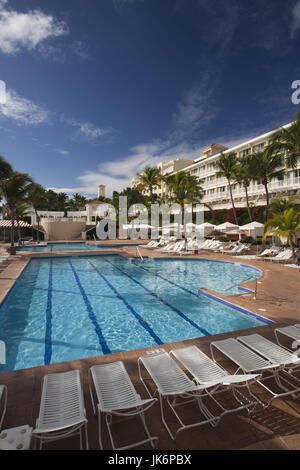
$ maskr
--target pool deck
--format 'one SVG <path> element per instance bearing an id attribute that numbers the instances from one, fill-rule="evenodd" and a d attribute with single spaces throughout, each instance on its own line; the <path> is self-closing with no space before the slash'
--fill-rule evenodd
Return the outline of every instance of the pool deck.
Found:
<path id="1" fill-rule="evenodd" d="M 283 400 L 277 399 L 266 411 L 259 407 L 250 424 L 246 415 L 238 414 L 225 417 L 215 429 L 208 425 L 182 432 L 175 443 L 170 439 L 160 419 L 159 407 L 157 403 L 145 416 L 151 433 L 159 437 L 158 449 L 171 450 L 252 449 L 300 449 L 300 399 L 295 400 L 287 398 Z M 41 393 L 41 381 L 43 376 L 49 373 L 79 369 L 82 375 L 86 409 L 87 411 L 90 449 L 98 449 L 97 432 L 97 421 L 92 412 L 87 379 L 87 371 L 91 365 L 123 360 L 139 394 L 146 398 L 145 391 L 138 378 L 137 359 L 148 349 L 129 351 L 120 353 L 10 372 L 0 374 L 0 383 L 8 385 L 8 406 L 3 428 L 7 428 L 27 424 L 33 426 L 38 415 Z M 263 271 L 263 276 L 259 281 L 256 301 L 252 293 L 225 297 L 228 301 L 272 320 L 274 324 L 243 330 L 242 335 L 259 332 L 271 340 L 275 340 L 273 329 L 278 326 L 300 322 L 300 270 L 283 265 L 261 260 L 245 259 L 202 251 L 200 255 L 188 255 L 188 259 L 211 259 L 237 262 L 253 266 Z M 30 255 L 27 253 L 9 257 L 0 273 L 0 302 L 4 299 L 12 286 L 30 260 Z M 213 340 L 239 336 L 241 332 L 236 332 L 184 341 L 162 346 L 167 351 L 193 343 L 209 355 L 209 345 Z M 44 449 L 78 449 L 78 438 L 70 438 L 46 445 Z M 109 251 L 131 258 L 135 256 L 137 250 L 133 247 L 125 250 L 121 248 Z M 128 436 L 128 422 L 116 424 L 116 430 L 120 438 Z M 140 248 L 142 256 L 161 257 L 167 256 L 152 250 Z M 130 426 L 130 439 L 138 438 L 140 428 L 138 423 Z M 195 413 L 194 404 L 186 406 L 186 419 L 192 418 Z M 221 365 L 230 370 L 232 366 L 230 362 L 222 359 Z M 254 288 L 254 282 L 249 282 L 247 288 Z M 110 448 L 105 434 L 105 448 Z M 97 255 L 96 251 L 88 251 L 89 255 Z M 79 255 L 84 257 L 87 253 L 80 251 Z M 59 256 L 66 256 L 66 252 L 60 252 Z M 148 445 L 136 449 L 149 449 Z M 35 253 L 39 257 L 46 253 Z M 101 251 L 99 255 L 108 254 Z M 179 259 L 186 258 L 180 255 Z M 118 244 L 111 241 L 110 244 Z"/>

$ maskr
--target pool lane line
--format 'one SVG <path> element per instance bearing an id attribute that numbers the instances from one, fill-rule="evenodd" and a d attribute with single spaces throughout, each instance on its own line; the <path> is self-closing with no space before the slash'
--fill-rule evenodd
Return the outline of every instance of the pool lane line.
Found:
<path id="1" fill-rule="evenodd" d="M 91 261 L 87 260 L 87 261 L 93 268 L 97 273 L 106 283 L 119 299 L 124 303 L 127 308 L 135 317 L 139 322 L 143 328 L 147 331 L 147 333 L 151 335 L 157 345 L 161 345 L 164 344 L 162 341 L 156 334 L 149 325 L 135 310 L 118 291 L 106 278 L 100 271 L 97 267 L 95 267 Z"/>
<path id="2" fill-rule="evenodd" d="M 50 264 L 49 272 L 48 289 L 48 294 L 46 312 L 46 323 L 45 338 L 45 342 L 44 363 L 45 365 L 50 364 L 52 355 L 52 292 L 53 286 L 52 288 L 53 282 L 53 263 L 51 259 Z"/>
<path id="3" fill-rule="evenodd" d="M 200 287 L 197 294 L 181 286 L 170 280 L 165 278 L 159 274 L 141 266 L 135 262 L 134 263 L 136 266 L 153 275 L 158 277 L 175 286 L 199 298 L 199 293 L 215 301 L 219 302 L 232 308 L 246 315 L 254 317 L 264 323 L 270 324 L 274 323 L 268 319 L 249 310 L 247 310 L 239 306 L 222 299 L 216 296 L 203 291 Z M 245 287 L 241 289 L 246 289 Z M 243 265 L 246 266 L 248 265 Z"/>
<path id="4" fill-rule="evenodd" d="M 178 284 L 166 278 L 161 275 L 146 268 L 135 262 L 134 261 L 135 266 L 151 274 L 156 277 L 158 277 L 167 282 L 173 285 L 190 294 L 198 298 L 198 294 Z"/>
<path id="5" fill-rule="evenodd" d="M 99 343 L 102 349 L 104 355 L 105 354 L 109 354 L 112 352 L 111 351 L 108 346 L 101 329 L 97 321 L 95 314 L 91 305 L 89 301 L 86 293 L 81 283 L 77 273 L 73 265 L 71 260 L 69 260 L 69 263 L 73 272 L 76 281 L 86 306 L 88 313 L 90 319 L 94 326 L 94 328 L 98 337 Z"/>
<path id="6" fill-rule="evenodd" d="M 109 261 L 105 258 L 103 258 L 107 263 L 111 265 L 122 273 L 128 277 L 145 290 L 152 296 L 159 300 L 162 303 L 178 314 L 179 316 L 189 323 L 195 328 L 199 330 L 205 336 L 210 336 L 211 334 L 203 328 L 198 325 L 192 320 L 188 318 L 185 314 L 175 307 L 170 304 L 165 300 L 154 292 L 149 289 L 141 283 L 124 271 L 120 268 Z M 197 294 L 196 297 L 198 297 Z"/>

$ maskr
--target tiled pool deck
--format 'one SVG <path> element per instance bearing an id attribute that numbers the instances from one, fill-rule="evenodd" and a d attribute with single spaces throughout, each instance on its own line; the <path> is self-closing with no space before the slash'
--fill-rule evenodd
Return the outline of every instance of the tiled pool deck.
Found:
<path id="1" fill-rule="evenodd" d="M 163 426 L 160 417 L 159 406 L 155 405 L 147 414 L 147 420 L 151 433 L 160 438 L 158 449 L 171 450 L 236 449 L 300 449 L 300 400 L 287 399 L 283 400 L 278 399 L 266 410 L 258 409 L 250 424 L 246 415 L 234 415 L 224 418 L 216 429 L 208 425 L 183 432 L 175 443 L 171 440 Z M 88 423 L 90 449 L 98 449 L 97 432 L 97 421 L 92 412 L 87 380 L 87 371 L 92 365 L 119 360 L 123 361 L 139 393 L 146 398 L 146 393 L 138 378 L 137 359 L 147 350 L 135 350 L 109 355 L 4 373 L 0 374 L 0 383 L 7 385 L 9 391 L 7 412 L 4 423 L 4 429 L 25 424 L 33 426 L 38 415 L 41 393 L 41 381 L 43 376 L 49 373 L 79 369 L 82 375 Z M 274 328 L 280 325 L 300 322 L 300 270 L 264 261 L 246 260 L 202 251 L 200 255 L 189 255 L 189 258 L 202 258 L 241 262 L 263 270 L 263 277 L 259 280 L 257 299 L 250 293 L 239 296 L 226 297 L 229 301 L 253 312 L 271 319 L 275 324 L 244 330 L 243 334 L 256 331 L 261 333 L 269 339 L 274 340 Z M 4 298 L 30 259 L 28 254 L 10 257 L 2 269 L 0 264 L 0 303 Z M 167 350 L 189 344 L 195 344 L 208 355 L 210 342 L 214 339 L 239 336 L 240 332 L 234 332 L 175 343 L 162 346 Z M 44 449 L 78 449 L 78 438 L 71 438 L 46 445 Z M 124 256 L 133 257 L 137 250 L 133 247 L 125 249 L 112 249 L 113 254 L 118 252 Z M 120 437 L 128 435 L 128 422 L 118 424 L 116 430 Z M 163 256 L 156 252 L 141 248 L 142 255 L 155 257 Z M 133 439 L 140 430 L 139 426 L 130 425 L 130 433 Z M 187 419 L 195 413 L 192 405 L 187 411 Z M 231 365 L 224 360 L 221 364 L 230 369 Z M 105 447 L 109 448 L 107 438 L 104 439 Z M 43 253 L 35 253 L 34 257 L 46 255 Z M 254 288 L 254 283 L 249 283 L 247 287 Z M 59 256 L 66 256 L 65 252 L 60 252 Z M 83 257 L 86 253 L 81 251 L 79 255 Z M 150 449 L 145 446 L 137 449 Z"/>

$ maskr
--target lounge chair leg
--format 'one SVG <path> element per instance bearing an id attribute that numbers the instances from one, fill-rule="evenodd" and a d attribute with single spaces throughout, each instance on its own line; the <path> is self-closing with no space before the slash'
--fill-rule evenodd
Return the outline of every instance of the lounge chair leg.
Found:
<path id="1" fill-rule="evenodd" d="M 86 445 L 86 450 L 89 450 L 88 438 L 88 434 L 87 423 L 85 423 L 85 429 Z"/>
<path id="2" fill-rule="evenodd" d="M 101 435 L 101 413 L 98 409 L 98 437 L 100 449 L 103 450 L 103 447 Z"/>

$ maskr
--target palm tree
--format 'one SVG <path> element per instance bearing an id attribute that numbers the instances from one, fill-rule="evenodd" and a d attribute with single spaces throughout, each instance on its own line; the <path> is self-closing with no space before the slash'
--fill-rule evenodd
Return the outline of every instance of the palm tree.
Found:
<path id="1" fill-rule="evenodd" d="M 19 240 L 21 240 L 20 223 L 21 220 L 27 215 L 29 206 L 28 205 L 26 202 L 21 202 L 17 204 L 15 212 L 15 217 L 17 225 L 18 231 L 18 236 Z"/>
<path id="2" fill-rule="evenodd" d="M 29 175 L 13 171 L 10 176 L 2 181 L 0 189 L 1 195 L 5 198 L 7 206 L 8 206 L 11 218 L 11 247 L 14 247 L 14 238 L 15 220 L 16 216 L 15 214 L 17 205 L 21 202 L 27 202 L 28 200 L 29 192 L 32 181 Z"/>
<path id="3" fill-rule="evenodd" d="M 160 168 L 154 167 L 147 165 L 145 168 L 144 172 L 140 174 L 137 174 L 137 176 L 139 183 L 137 187 L 138 190 L 143 191 L 147 190 L 150 194 L 150 199 L 151 203 L 155 202 L 155 199 L 153 191 L 155 187 L 160 187 L 161 183 L 164 179 L 164 178 L 161 172 Z"/>
<path id="4" fill-rule="evenodd" d="M 237 163 L 237 157 L 236 153 L 230 153 L 226 155 L 222 152 L 219 158 L 215 165 L 217 172 L 217 177 L 224 177 L 227 179 L 228 183 L 233 212 L 236 225 L 238 225 L 238 223 L 235 206 L 233 197 L 232 192 L 232 180 L 235 176 L 235 171 Z"/>
<path id="5" fill-rule="evenodd" d="M 268 236 L 273 235 L 277 236 L 282 239 L 286 239 L 291 248 L 293 254 L 294 262 L 297 263 L 297 258 L 295 250 L 295 243 L 297 232 L 300 228 L 300 212 L 293 208 L 284 211 L 284 213 L 274 215 L 265 225 L 265 228 L 272 227 L 270 230 L 266 231 L 263 237 L 264 241 Z"/>
<path id="6" fill-rule="evenodd" d="M 284 198 L 280 198 L 272 200 L 270 204 L 270 211 L 271 217 L 276 216 L 274 215 L 282 214 L 287 210 L 291 208 L 296 208 L 297 204 L 297 196 L 292 196 L 288 199 Z"/>
<path id="7" fill-rule="evenodd" d="M 244 187 L 245 191 L 247 208 L 249 217 L 250 218 L 250 222 L 252 222 L 252 216 L 250 208 L 248 192 L 248 189 L 250 185 L 251 180 L 250 163 L 251 159 L 251 155 L 242 155 L 237 159 L 237 163 L 235 167 L 233 169 L 233 173 L 236 181 Z"/>
<path id="8" fill-rule="evenodd" d="M 39 244 L 40 218 L 40 217 L 38 213 L 38 209 L 41 209 L 46 202 L 46 197 L 45 190 L 41 185 L 34 182 L 30 185 L 28 199 L 33 208 L 35 212 L 38 227 L 37 230 L 37 241 Z"/>
<path id="9" fill-rule="evenodd" d="M 67 194 L 65 193 L 58 193 L 56 197 L 57 201 L 58 211 L 64 211 L 65 213 L 69 199 Z"/>
<path id="10" fill-rule="evenodd" d="M 289 168 L 295 169 L 300 159 L 300 112 L 299 110 L 296 119 L 293 123 L 289 128 L 282 128 L 274 137 L 274 141 L 270 146 L 273 152 L 284 153 L 286 156 L 286 166 Z"/>
<path id="11" fill-rule="evenodd" d="M 265 221 L 267 221 L 269 216 L 269 208 L 270 204 L 269 189 L 268 185 L 273 178 L 277 177 L 278 179 L 282 179 L 285 171 L 286 170 L 281 168 L 284 166 L 284 159 L 282 155 L 276 151 L 274 151 L 274 147 L 268 146 L 263 151 L 255 153 L 251 155 L 250 164 L 250 173 L 253 179 L 259 183 L 263 184 L 265 188 L 266 198 L 266 204 Z"/>
<path id="12" fill-rule="evenodd" d="M 3 179 L 8 178 L 8 177 L 12 172 L 13 170 L 10 164 L 1 156 L 0 157 L 0 184 Z M 2 213 L 4 213 L 7 208 L 6 208 L 4 204 L 2 207 Z M 1 197 L 0 195 L 0 199 L 1 201 Z"/>
<path id="13" fill-rule="evenodd" d="M 2 181 L 4 179 L 9 177 L 13 170 L 10 164 L 1 156 L 0 157 L 0 181 Z"/>
<path id="14" fill-rule="evenodd" d="M 196 203 L 200 201 L 203 197 L 203 192 L 199 179 L 195 176 L 189 174 L 184 171 L 180 171 L 174 175 L 169 176 L 166 180 L 169 188 L 170 194 L 170 200 L 181 205 L 182 206 L 186 203 Z"/>
<path id="15" fill-rule="evenodd" d="M 87 199 L 82 195 L 78 193 L 75 193 L 72 198 L 69 202 L 71 207 L 75 210 L 81 210 L 85 205 L 87 201 Z"/>

